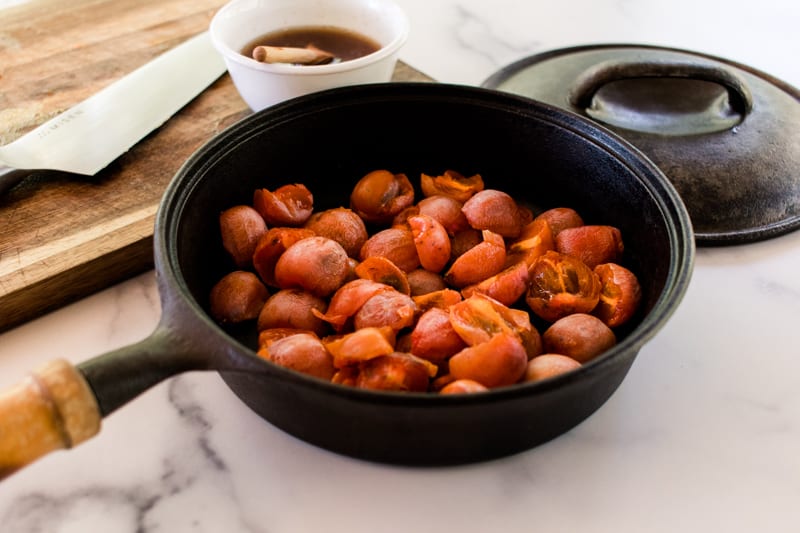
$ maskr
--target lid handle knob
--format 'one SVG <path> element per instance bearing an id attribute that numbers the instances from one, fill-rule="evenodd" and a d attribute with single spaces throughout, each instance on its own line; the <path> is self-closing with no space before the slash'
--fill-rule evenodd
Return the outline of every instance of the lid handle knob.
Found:
<path id="1" fill-rule="evenodd" d="M 644 78 L 681 78 L 712 82 L 722 85 L 728 90 L 730 103 L 733 108 L 744 116 L 750 113 L 753 107 L 753 101 L 751 93 L 742 79 L 731 71 L 716 65 L 702 62 L 649 59 L 650 60 L 609 60 L 598 63 L 585 70 L 576 79 L 569 94 L 569 103 L 579 109 L 585 109 L 591 107 L 595 94 L 606 84 L 617 81 Z"/>

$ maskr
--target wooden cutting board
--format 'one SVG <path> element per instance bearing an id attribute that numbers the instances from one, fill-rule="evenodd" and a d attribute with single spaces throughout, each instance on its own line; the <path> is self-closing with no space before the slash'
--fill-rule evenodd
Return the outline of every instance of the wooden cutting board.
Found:
<path id="1" fill-rule="evenodd" d="M 226 73 L 172 118 L 96 176 L 88 177 L 55 172 L 39 172 L 0 198 L 0 332 L 152 267 L 152 240 L 155 215 L 163 190 L 182 164 L 200 145 L 250 113 Z M 0 10 L 0 145 L 6 144 L 193 35 L 206 30 L 215 12 L 226 2 L 216 0 L 32 0 L 27 4 Z M 427 76 L 400 62 L 393 78 L 398 81 L 431 81 Z"/>

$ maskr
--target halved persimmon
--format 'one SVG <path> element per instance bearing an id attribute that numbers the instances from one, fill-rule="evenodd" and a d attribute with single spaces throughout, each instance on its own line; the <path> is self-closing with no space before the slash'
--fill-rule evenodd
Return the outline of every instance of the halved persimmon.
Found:
<path id="1" fill-rule="evenodd" d="M 387 258 L 382 256 L 371 256 L 356 265 L 354 271 L 357 276 L 362 279 L 367 279 L 390 286 L 403 294 L 410 295 L 411 291 L 408 278 L 405 272 L 404 272 Z"/>
<path id="2" fill-rule="evenodd" d="M 397 214 L 414 203 L 414 191 L 410 182 L 405 174 L 395 174 L 387 170 L 374 170 L 362 177 L 351 192 L 350 201 L 350 207 L 362 218 L 367 222 L 379 224 L 389 224 Z"/>
<path id="3" fill-rule="evenodd" d="M 279 339 L 259 349 L 259 355 L 281 366 L 328 381 L 334 376 L 333 358 L 317 336 L 307 333 L 300 333 Z"/>
<path id="4" fill-rule="evenodd" d="M 372 327 L 361 329 L 336 338 L 328 339 L 323 339 L 323 343 L 332 356 L 334 366 L 339 369 L 394 352 L 394 333 L 388 328 L 377 328 Z"/>
<path id="5" fill-rule="evenodd" d="M 447 309 L 451 306 L 462 301 L 462 297 L 461 293 L 452 289 L 446 288 L 440 290 L 434 291 L 420 295 L 412 296 L 417 308 L 418 313 L 422 313 L 434 307 L 442 309 Z"/>
<path id="6" fill-rule="evenodd" d="M 447 231 L 441 223 L 429 215 L 420 214 L 409 217 L 407 222 L 411 229 L 415 245 L 421 266 L 426 270 L 437 273 L 441 271 L 450 260 L 451 246 L 450 238 Z"/>
<path id="7" fill-rule="evenodd" d="M 555 249 L 555 243 L 550 225 L 545 219 L 535 219 L 523 227 L 519 237 L 508 246 L 507 265 L 519 262 L 523 262 L 529 267 L 536 259 L 547 251 Z"/>
<path id="8" fill-rule="evenodd" d="M 516 336 L 523 345 L 529 358 L 541 353 L 541 338 L 538 331 L 531 323 L 527 312 L 509 307 L 483 294 L 477 293 L 459 303 L 449 307 L 451 326 L 468 345 L 472 346 L 485 342 L 495 335 L 500 334 L 507 334 Z"/>
<path id="9" fill-rule="evenodd" d="M 335 331 L 340 332 L 352 326 L 352 319 L 365 302 L 380 291 L 394 290 L 390 286 L 368 279 L 357 279 L 346 283 L 335 292 L 330 300 L 326 312 L 311 310 L 314 315 L 331 325 Z"/>
<path id="10" fill-rule="evenodd" d="M 372 359 L 359 365 L 357 376 L 355 380 L 355 387 L 378 390 L 409 392 L 427 392 L 430 383 L 431 371 L 431 365 L 423 360 L 410 354 L 398 352 L 393 353 Z"/>
<path id="11" fill-rule="evenodd" d="M 485 229 L 482 233 L 483 242 L 471 248 L 456 259 L 445 274 L 444 279 L 450 285 L 460 288 L 480 282 L 498 273 L 503 269 L 506 258 L 505 243 L 501 235 Z"/>
<path id="12" fill-rule="evenodd" d="M 604 263 L 595 267 L 594 271 L 598 276 L 601 286 L 599 303 L 591 312 L 610 327 L 617 327 L 629 321 L 636 311 L 641 301 L 641 288 L 637 277 L 628 269 L 615 263 Z"/>
<path id="13" fill-rule="evenodd" d="M 493 336 L 487 341 L 464 349 L 450 358 L 448 363 L 450 374 L 457 379 L 467 379 L 475 381 L 489 388 L 497 387 L 517 383 L 524 375 L 528 359 L 527 354 L 519 339 L 511 334 L 502 333 Z"/>
<path id="14" fill-rule="evenodd" d="M 523 262 L 519 262 L 488 278 L 476 284 L 465 287 L 461 292 L 466 299 L 475 293 L 485 294 L 507 306 L 511 306 L 525 294 L 528 288 L 529 273 L 527 264 Z"/>
<path id="15" fill-rule="evenodd" d="M 269 226 L 302 226 L 312 214 L 314 205 L 312 193 L 303 184 L 289 184 L 280 187 L 274 191 L 263 188 L 254 190 L 253 206 L 261 215 Z"/>
<path id="16" fill-rule="evenodd" d="M 452 170 L 446 170 L 442 175 L 436 176 L 421 174 L 420 184 L 424 196 L 428 197 L 436 195 L 440 195 L 449 196 L 463 203 L 476 193 L 484 189 L 484 183 L 481 175 L 477 174 L 467 177 L 456 171 Z"/>
<path id="17" fill-rule="evenodd" d="M 598 276 L 584 263 L 576 257 L 550 250 L 534 261 L 529 272 L 529 287 L 525 302 L 537 316 L 552 323 L 560 318 L 576 312 L 589 313 L 597 305 L 600 295 L 600 284 Z"/>

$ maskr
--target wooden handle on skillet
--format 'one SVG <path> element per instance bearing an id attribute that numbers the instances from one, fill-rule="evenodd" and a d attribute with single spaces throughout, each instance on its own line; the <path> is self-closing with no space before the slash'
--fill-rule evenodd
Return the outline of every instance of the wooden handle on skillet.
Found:
<path id="1" fill-rule="evenodd" d="M 101 416 L 95 396 L 81 373 L 71 364 L 63 360 L 54 360 L 39 368 L 18 384 L 0 395 L 0 480 L 24 466 L 54 450 L 70 448 L 88 439 L 99 432 Z"/>

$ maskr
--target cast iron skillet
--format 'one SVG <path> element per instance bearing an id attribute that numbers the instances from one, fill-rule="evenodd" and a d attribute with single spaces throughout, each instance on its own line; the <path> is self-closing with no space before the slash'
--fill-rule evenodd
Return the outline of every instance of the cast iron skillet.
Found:
<path id="1" fill-rule="evenodd" d="M 399 464 L 440 465 L 482 461 L 529 449 L 574 427 L 601 406 L 621 383 L 642 345 L 664 325 L 684 295 L 693 268 L 694 244 L 689 217 L 678 195 L 657 167 L 619 137 L 580 117 L 528 99 L 485 89 L 426 83 L 396 83 L 340 88 L 302 97 L 252 115 L 211 140 L 185 163 L 166 190 L 157 216 L 155 234 L 155 262 L 163 313 L 158 329 L 145 341 L 98 357 L 77 366 L 96 396 L 101 415 L 107 415 L 151 386 L 180 372 L 200 369 L 217 370 L 242 401 L 269 422 L 302 440 L 335 452 L 367 460 Z M 221 248 L 216 217 L 224 208 L 251 201 L 254 188 L 304 182 L 314 194 L 316 209 L 347 205 L 350 189 L 361 176 L 379 167 L 405 173 L 415 182 L 422 172 L 433 174 L 452 168 L 465 174 L 480 173 L 489 187 L 504 190 L 536 210 L 563 205 L 577 209 L 589 223 L 613 224 L 621 229 L 626 243 L 625 264 L 638 275 L 643 288 L 643 306 L 633 325 L 621 333 L 618 345 L 575 372 L 543 382 L 497 389 L 484 394 L 449 396 L 376 392 L 330 384 L 265 362 L 254 355 L 254 328 L 222 329 L 206 313 L 210 288 L 223 274 L 233 269 Z"/>

